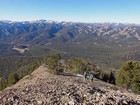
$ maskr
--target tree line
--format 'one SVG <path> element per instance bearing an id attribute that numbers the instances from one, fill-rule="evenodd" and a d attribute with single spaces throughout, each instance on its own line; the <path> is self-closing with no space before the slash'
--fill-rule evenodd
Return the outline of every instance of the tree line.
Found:
<path id="1" fill-rule="evenodd" d="M 95 78 L 97 78 L 101 80 L 109 83 L 114 84 L 118 86 L 133 90 L 135 92 L 140 92 L 140 66 L 139 62 L 135 61 L 128 61 L 122 64 L 122 65 L 119 71 L 115 71 L 115 70 L 109 68 L 108 70 L 101 69 L 97 64 L 95 64 L 88 60 L 77 58 L 66 59 L 62 58 L 60 54 L 53 54 L 55 55 L 44 57 L 1 57 L 0 60 L 0 90 L 2 90 L 8 86 L 10 86 L 14 84 L 19 81 L 19 80 L 25 76 L 30 74 L 37 68 L 43 64 L 47 65 L 48 69 L 48 72 L 54 74 L 61 74 L 65 73 L 76 74 L 84 74 L 84 72 L 87 72 L 89 75 L 90 73 L 94 74 Z"/>
<path id="2" fill-rule="evenodd" d="M 140 63 L 137 61 L 135 61 L 131 60 L 123 63 L 119 71 L 111 70 L 113 69 L 108 69 L 108 71 L 101 69 L 100 68 L 98 65 L 94 64 L 87 60 L 83 59 L 73 58 L 75 59 L 66 59 L 63 61 L 61 61 L 61 57 L 60 55 L 57 55 L 50 57 L 47 62 L 48 62 L 48 66 L 50 74 L 51 73 L 58 74 L 63 72 L 68 73 L 74 73 L 84 74 L 85 71 L 90 74 L 90 73 L 94 74 L 95 77 L 106 82 L 122 87 L 127 88 L 125 89 L 130 89 L 135 92 L 139 93 L 140 91 Z"/>

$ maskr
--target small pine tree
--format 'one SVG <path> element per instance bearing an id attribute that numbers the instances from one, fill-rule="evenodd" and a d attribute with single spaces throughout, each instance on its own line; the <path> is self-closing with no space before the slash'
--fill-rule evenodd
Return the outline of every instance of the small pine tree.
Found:
<path id="1" fill-rule="evenodd" d="M 16 74 L 10 73 L 8 77 L 8 84 L 9 86 L 14 84 L 19 81 L 19 77 L 18 74 Z"/>
<path id="2" fill-rule="evenodd" d="M 140 66 L 138 62 L 134 61 L 128 61 L 126 62 L 122 65 L 118 75 L 117 76 L 116 81 L 116 85 L 127 88 L 127 89 L 131 89 L 136 92 L 140 92 Z"/>
<path id="3" fill-rule="evenodd" d="M 112 71 L 111 70 L 109 77 L 109 83 L 114 84 L 115 84 L 115 73 Z"/>
<path id="4" fill-rule="evenodd" d="M 0 82 L 0 90 L 3 90 L 3 84 L 1 79 Z"/>
<path id="5" fill-rule="evenodd" d="M 63 72 L 63 68 L 61 63 L 60 62 L 61 56 L 59 54 L 55 54 L 55 55 L 48 58 L 47 60 L 48 68 L 48 72 L 54 74 L 59 74 Z"/>

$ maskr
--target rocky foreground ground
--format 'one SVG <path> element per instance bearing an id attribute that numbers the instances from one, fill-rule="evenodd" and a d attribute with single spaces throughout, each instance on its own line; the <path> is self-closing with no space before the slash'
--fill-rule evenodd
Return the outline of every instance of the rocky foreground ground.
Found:
<path id="1" fill-rule="evenodd" d="M 47 68 L 43 66 L 41 66 L 30 75 L 25 77 L 16 84 L 13 86 L 8 88 L 1 92 L 0 93 L 0 105 L 140 105 L 140 95 L 137 95 L 133 93 L 118 89 L 117 87 L 103 82 L 98 80 L 93 80 L 93 83 L 89 80 L 84 80 L 84 78 L 77 77 L 73 76 L 69 76 L 59 75 L 58 76 L 47 73 Z"/>

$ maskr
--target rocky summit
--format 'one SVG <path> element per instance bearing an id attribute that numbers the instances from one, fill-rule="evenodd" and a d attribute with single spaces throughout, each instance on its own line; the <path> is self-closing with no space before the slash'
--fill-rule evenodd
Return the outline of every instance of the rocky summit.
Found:
<path id="1" fill-rule="evenodd" d="M 119 88 L 113 85 L 109 84 L 106 83 L 96 79 L 92 81 L 81 78 L 76 76 L 70 75 L 53 75 L 48 73 L 47 71 L 47 67 L 43 66 L 42 66 L 37 69 L 30 75 L 27 76 L 22 79 L 16 84 L 12 86 L 7 88 L 4 90 L 0 92 L 0 105 L 140 105 L 140 95 L 135 94 Z"/>

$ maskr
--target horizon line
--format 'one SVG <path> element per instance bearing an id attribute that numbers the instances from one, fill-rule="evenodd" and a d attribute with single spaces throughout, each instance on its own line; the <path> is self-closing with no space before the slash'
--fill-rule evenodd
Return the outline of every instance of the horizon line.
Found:
<path id="1" fill-rule="evenodd" d="M 133 24 L 140 25 L 140 23 L 130 22 L 117 22 L 113 21 L 115 22 L 109 21 L 111 22 L 105 21 L 93 21 L 95 22 L 91 21 L 92 22 L 84 21 L 72 21 L 62 20 L 58 20 L 44 19 L 39 19 L 29 20 L 31 19 L 27 20 L 16 20 L 4 19 L 0 19 L 0 21 L 5 21 L 18 22 L 31 22 L 45 20 L 46 21 L 59 22 L 57 23 L 65 22 L 78 23 L 83 23 L 87 24 L 100 23 L 104 24 L 107 23 L 111 23 L 124 24 Z"/>

